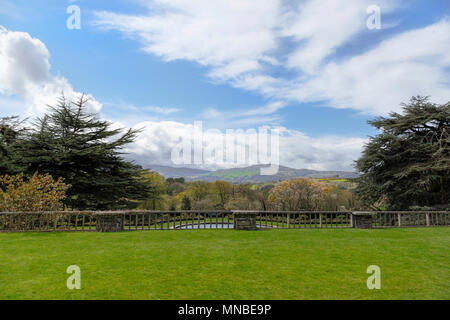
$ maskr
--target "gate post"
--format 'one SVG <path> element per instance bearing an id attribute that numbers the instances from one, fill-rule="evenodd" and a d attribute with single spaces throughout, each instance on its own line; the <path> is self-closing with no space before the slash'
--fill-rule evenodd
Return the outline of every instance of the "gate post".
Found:
<path id="1" fill-rule="evenodd" d="M 353 212 L 352 214 L 353 226 L 354 228 L 365 229 L 371 229 L 373 226 L 373 218 L 375 217 L 376 213 L 368 212 Z"/>
<path id="2" fill-rule="evenodd" d="M 234 229 L 237 230 L 257 230 L 256 223 L 256 221 L 257 213 L 253 212 L 234 212 L 234 220 L 233 218 L 234 224 Z"/>

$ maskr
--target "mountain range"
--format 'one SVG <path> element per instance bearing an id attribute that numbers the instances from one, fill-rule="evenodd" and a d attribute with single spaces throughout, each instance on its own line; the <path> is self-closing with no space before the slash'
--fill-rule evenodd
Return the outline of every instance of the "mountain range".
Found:
<path id="1" fill-rule="evenodd" d="M 212 182 L 218 180 L 224 180 L 233 183 L 258 183 L 277 182 L 289 179 L 306 177 L 309 178 L 355 178 L 359 176 L 356 172 L 342 171 L 321 171 L 305 169 L 295 169 L 283 166 L 280 166 L 277 174 L 273 175 L 261 175 L 260 172 L 262 165 L 258 165 L 240 168 L 224 169 L 212 171 L 182 167 L 174 167 L 158 165 L 149 165 L 148 169 L 157 172 L 166 178 L 176 178 L 183 177 L 187 181 L 207 181 Z"/>

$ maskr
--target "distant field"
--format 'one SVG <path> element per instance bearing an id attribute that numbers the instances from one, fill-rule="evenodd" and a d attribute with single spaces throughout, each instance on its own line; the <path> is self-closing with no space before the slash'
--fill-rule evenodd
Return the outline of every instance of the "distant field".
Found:
<path id="1" fill-rule="evenodd" d="M 335 183 L 346 182 L 350 182 L 350 180 L 349 179 L 341 178 L 318 178 L 316 179 L 322 182 L 329 183 Z"/>
<path id="2" fill-rule="evenodd" d="M 210 175 L 219 178 L 228 180 L 232 180 L 238 178 L 249 178 L 260 175 L 260 169 L 250 169 L 236 170 L 232 171 L 227 171 L 210 173 L 205 175 Z"/>
<path id="3" fill-rule="evenodd" d="M 407 229 L 373 230 L 272 230 L 245 232 L 232 230 L 156 231 L 106 234 L 90 233 L 64 233 L 0 234 L 0 299 L 450 299 L 450 228 L 412 228 Z M 70 265 L 78 265 L 81 269 L 82 290 L 69 291 L 66 287 L 66 268 Z M 368 290 L 366 286 L 366 268 L 370 265 L 378 265 L 381 269 L 381 290 Z"/>

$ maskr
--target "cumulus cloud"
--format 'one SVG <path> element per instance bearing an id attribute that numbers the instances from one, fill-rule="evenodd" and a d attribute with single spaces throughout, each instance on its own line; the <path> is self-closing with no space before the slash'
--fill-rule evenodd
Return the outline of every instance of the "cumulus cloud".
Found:
<path id="1" fill-rule="evenodd" d="M 212 79 L 225 81 L 236 87 L 288 102 L 324 102 L 331 107 L 353 109 L 363 113 L 380 115 L 392 111 L 400 111 L 400 102 L 409 100 L 411 96 L 420 94 L 431 95 L 436 102 L 444 102 L 450 94 L 448 82 L 449 76 L 450 22 L 446 19 L 423 28 L 390 34 L 385 39 L 364 47 L 358 52 L 348 52 L 344 55 L 339 50 L 364 36 L 369 37 L 398 24 L 391 16 L 406 5 L 398 0 L 381 0 L 377 2 L 381 9 L 383 30 L 377 31 L 368 30 L 365 23 L 368 18 L 367 8 L 374 3 L 370 0 L 359 0 L 349 5 L 348 0 L 309 0 L 292 2 L 279 0 L 257 1 L 225 0 L 210 1 L 206 0 L 153 0 L 140 2 L 147 8 L 147 13 L 140 15 L 124 14 L 109 12 L 96 12 L 95 24 L 103 28 L 117 30 L 139 41 L 144 51 L 168 61 L 180 59 L 194 61 L 209 68 L 208 74 Z M 284 77 L 272 70 L 289 71 L 289 77 Z"/>
<path id="2" fill-rule="evenodd" d="M 43 113 L 46 109 L 47 105 L 53 105 L 61 95 L 63 93 L 67 99 L 72 99 L 80 94 L 74 90 L 66 78 L 52 75 L 50 71 L 50 65 L 49 61 L 50 55 L 45 44 L 38 39 L 31 37 L 28 33 L 22 32 L 10 31 L 0 26 L 0 94 L 5 96 L 17 98 L 21 100 L 25 106 L 26 110 L 16 110 L 16 113 L 24 113 L 25 115 L 30 116 Z M 100 111 L 102 105 L 90 95 L 87 95 L 90 111 L 95 112 Z"/>
<path id="3" fill-rule="evenodd" d="M 145 166 L 156 164 L 172 166 L 181 164 L 173 157 L 173 150 L 182 146 L 184 142 L 188 142 L 186 150 L 194 150 L 196 144 L 202 148 L 203 156 L 201 160 L 196 162 L 192 152 L 187 162 L 180 165 L 208 169 L 216 169 L 267 163 L 254 154 L 250 155 L 251 149 L 249 144 L 254 136 L 260 134 L 263 127 L 259 128 L 243 130 L 235 130 L 228 132 L 228 136 L 234 141 L 231 145 L 238 150 L 246 150 L 246 156 L 240 160 L 236 158 L 227 158 L 228 142 L 226 138 L 227 130 L 209 129 L 207 130 L 196 125 L 170 121 L 148 121 L 137 124 L 135 128 L 144 128 L 134 144 L 127 149 L 130 158 Z M 366 139 L 331 136 L 312 138 L 297 130 L 289 130 L 283 127 L 277 127 L 279 134 L 279 164 L 291 167 L 321 170 L 354 170 L 353 161 L 359 157 Z M 269 134 L 276 128 L 267 128 Z M 222 157 L 223 161 L 218 161 L 218 157 Z M 260 157 L 260 152 L 258 148 L 257 153 Z"/>

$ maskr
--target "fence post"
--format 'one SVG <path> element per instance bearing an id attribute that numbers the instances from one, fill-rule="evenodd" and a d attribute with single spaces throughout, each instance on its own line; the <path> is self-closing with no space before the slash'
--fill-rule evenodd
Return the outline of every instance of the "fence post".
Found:
<path id="1" fill-rule="evenodd" d="M 430 218 L 429 213 L 426 213 L 426 226 L 429 227 L 430 225 Z"/>
<path id="2" fill-rule="evenodd" d="M 397 213 L 398 227 L 401 227 L 401 214 L 399 213 Z"/>
<path id="3" fill-rule="evenodd" d="M 376 215 L 376 213 L 368 212 L 353 212 L 352 215 L 354 219 L 354 226 L 355 228 L 364 229 L 371 229 L 373 226 L 373 220 Z"/>
<path id="4" fill-rule="evenodd" d="M 319 218 L 320 228 L 322 228 L 322 213 L 319 213 Z"/>
<path id="5" fill-rule="evenodd" d="M 290 226 L 290 213 L 287 213 L 287 227 L 289 230 Z"/>
<path id="6" fill-rule="evenodd" d="M 57 224 L 58 216 L 56 213 L 52 215 L 54 216 L 53 227 L 54 231 L 58 230 L 57 229 Z"/>

